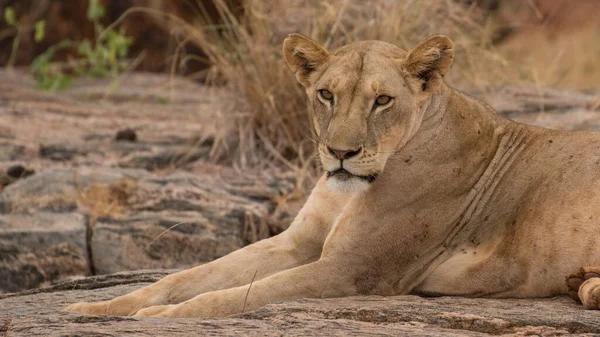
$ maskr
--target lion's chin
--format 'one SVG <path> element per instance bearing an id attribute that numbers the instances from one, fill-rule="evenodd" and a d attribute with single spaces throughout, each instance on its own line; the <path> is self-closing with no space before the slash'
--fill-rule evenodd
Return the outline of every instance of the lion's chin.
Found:
<path id="1" fill-rule="evenodd" d="M 370 186 L 369 182 L 359 178 L 360 177 L 355 177 L 344 180 L 339 179 L 336 177 L 330 177 L 327 181 L 327 185 L 332 191 L 345 193 L 349 193 L 366 191 Z"/>
<path id="2" fill-rule="evenodd" d="M 335 171 L 327 171 L 327 183 L 330 189 L 334 191 L 347 193 L 364 191 L 368 189 L 371 183 L 376 179 L 377 175 L 360 176 L 354 175 L 347 171 L 343 169 L 339 169 Z"/>
<path id="3" fill-rule="evenodd" d="M 364 180 L 369 183 L 372 183 L 377 178 L 378 174 L 374 173 L 366 175 L 357 175 L 350 172 L 343 168 L 339 168 L 333 171 L 327 171 L 327 175 L 328 179 L 333 177 L 339 180 L 344 181 L 356 178 Z"/>

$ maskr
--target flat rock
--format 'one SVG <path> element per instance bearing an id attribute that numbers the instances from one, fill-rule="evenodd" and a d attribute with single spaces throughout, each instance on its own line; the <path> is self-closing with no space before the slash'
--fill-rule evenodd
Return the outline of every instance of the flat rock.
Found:
<path id="1" fill-rule="evenodd" d="M 480 92 L 475 95 L 483 99 L 497 110 L 497 112 L 505 117 L 522 123 L 560 130 L 600 130 L 600 91 L 594 91 L 585 92 L 569 90 L 563 90 L 530 86 L 504 86 L 491 89 L 488 93 Z"/>
<path id="2" fill-rule="evenodd" d="M 124 180 L 137 180 L 146 176 L 146 172 L 142 170 L 80 167 L 81 168 L 52 168 L 18 181 L 6 187 L 0 195 L 0 213 L 31 213 L 41 210 L 48 210 L 56 212 L 71 211 L 76 209 L 84 193 L 95 185 L 115 185 Z"/>
<path id="3" fill-rule="evenodd" d="M 216 259 L 242 247 L 246 244 L 276 234 L 280 221 L 273 217 L 275 198 L 293 188 L 293 184 L 285 179 L 253 179 L 232 173 L 190 173 L 178 171 L 158 175 L 141 169 L 80 167 L 76 169 L 60 168 L 49 169 L 10 184 L 0 195 L 0 253 L 0 291 L 17 291 L 27 289 L 73 277 L 152 268 L 187 268 Z"/>
<path id="4" fill-rule="evenodd" d="M 238 249 L 243 247 L 240 222 L 236 218 L 213 223 L 208 222 L 195 212 L 170 212 L 162 216 L 149 213 L 143 213 L 123 220 L 119 219 L 99 219 L 95 224 L 91 241 L 93 265 L 97 274 L 105 274 L 143 268 L 184 268 L 211 261 Z"/>
<path id="5" fill-rule="evenodd" d="M 165 276 L 166 271 L 141 271 L 93 277 L 64 283 L 48 288 L 37 289 L 21 293 L 0 295 L 0 332 L 8 336 L 137 336 L 233 336 L 285 336 L 290 335 L 313 336 L 333 335 L 340 336 L 374 336 L 393 335 L 416 336 L 487 336 L 491 335 L 546 336 L 592 336 L 600 334 L 600 313 L 596 311 L 587 311 L 566 296 L 544 299 L 472 299 L 456 297 L 425 298 L 416 296 L 381 297 L 377 296 L 324 299 L 308 299 L 268 305 L 255 311 L 224 319 L 172 319 L 92 316 L 86 317 L 61 311 L 66 305 L 80 301 L 96 301 L 109 299 L 129 292 Z"/>
<path id="6" fill-rule="evenodd" d="M 0 216 L 0 292 L 23 290 L 73 277 L 149 268 L 186 268 L 218 258 L 249 243 L 276 234 L 288 226 L 292 214 L 278 210 L 279 200 L 295 187 L 294 181 L 268 171 L 250 173 L 214 164 L 213 144 L 228 147 L 228 127 L 234 126 L 222 112 L 236 100 L 231 93 L 221 89 L 201 86 L 191 81 L 156 74 L 128 73 L 120 77 L 118 91 L 106 80 L 76 79 L 72 88 L 59 94 L 39 91 L 31 77 L 18 71 L 8 72 L 0 69 Z M 12 167 L 24 167 L 34 175 L 14 177 L 7 173 Z M 124 142 L 116 134 L 127 129 L 130 141 L 135 134 L 135 142 Z M 73 264 L 66 264 L 70 255 Z"/>
<path id="7" fill-rule="evenodd" d="M 17 159 L 20 155 L 22 155 L 25 149 L 25 147 L 21 145 L 13 144 L 6 142 L 0 142 L 0 160 L 13 160 Z"/>
<path id="8" fill-rule="evenodd" d="M 44 285 L 60 279 L 89 274 L 89 268 L 87 258 L 86 227 L 84 215 L 76 213 L 62 213 L 40 212 L 35 214 L 0 214 L 0 292 L 12 292 Z"/>

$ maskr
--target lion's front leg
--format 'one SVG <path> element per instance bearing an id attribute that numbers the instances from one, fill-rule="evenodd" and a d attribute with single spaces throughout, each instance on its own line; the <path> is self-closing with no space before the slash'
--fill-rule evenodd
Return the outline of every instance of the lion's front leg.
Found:
<path id="1" fill-rule="evenodd" d="M 139 311 L 135 316 L 158 317 L 225 317 L 253 310 L 270 303 L 305 298 L 338 297 L 358 294 L 352 280 L 354 275 L 344 268 L 342 262 L 330 260 L 320 260 L 306 265 L 283 271 L 271 276 L 244 286 L 202 294 L 180 304 L 150 307 Z"/>
<path id="2" fill-rule="evenodd" d="M 210 263 L 170 275 L 149 286 L 109 301 L 94 303 L 77 303 L 70 306 L 66 310 L 89 315 L 131 315 L 146 307 L 179 303 L 190 299 L 200 294 L 239 286 L 250 283 L 253 279 L 259 280 L 277 272 L 315 261 L 319 258 L 326 237 L 334 221 L 345 204 L 347 196 L 329 191 L 323 178 L 314 189 L 305 205 L 288 230 L 278 236 L 257 242 Z"/>

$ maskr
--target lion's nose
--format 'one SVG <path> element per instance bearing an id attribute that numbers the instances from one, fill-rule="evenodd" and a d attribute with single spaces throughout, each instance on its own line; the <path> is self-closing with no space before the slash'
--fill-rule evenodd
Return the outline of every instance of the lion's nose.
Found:
<path id="1" fill-rule="evenodd" d="M 343 150 L 333 149 L 328 146 L 328 150 L 330 154 L 339 159 L 342 160 L 351 158 L 357 155 L 361 152 L 362 148 L 360 148 L 356 150 Z"/>

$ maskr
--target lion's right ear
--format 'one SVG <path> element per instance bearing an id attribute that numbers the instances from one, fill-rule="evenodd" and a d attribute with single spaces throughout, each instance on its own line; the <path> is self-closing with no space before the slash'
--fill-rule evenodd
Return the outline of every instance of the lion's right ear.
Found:
<path id="1" fill-rule="evenodd" d="M 299 34 L 291 34 L 283 41 L 283 55 L 286 62 L 296 76 L 298 81 L 304 86 L 306 87 L 310 86 L 309 79 L 310 74 L 329 59 L 329 53 L 317 43 L 309 38 Z"/>
<path id="2" fill-rule="evenodd" d="M 408 73 L 415 77 L 422 82 L 422 90 L 425 91 L 429 88 L 434 87 L 439 80 L 445 75 L 452 65 L 454 54 L 453 43 L 448 37 L 441 35 L 437 35 L 426 39 L 409 52 L 404 61 L 404 66 Z"/>

